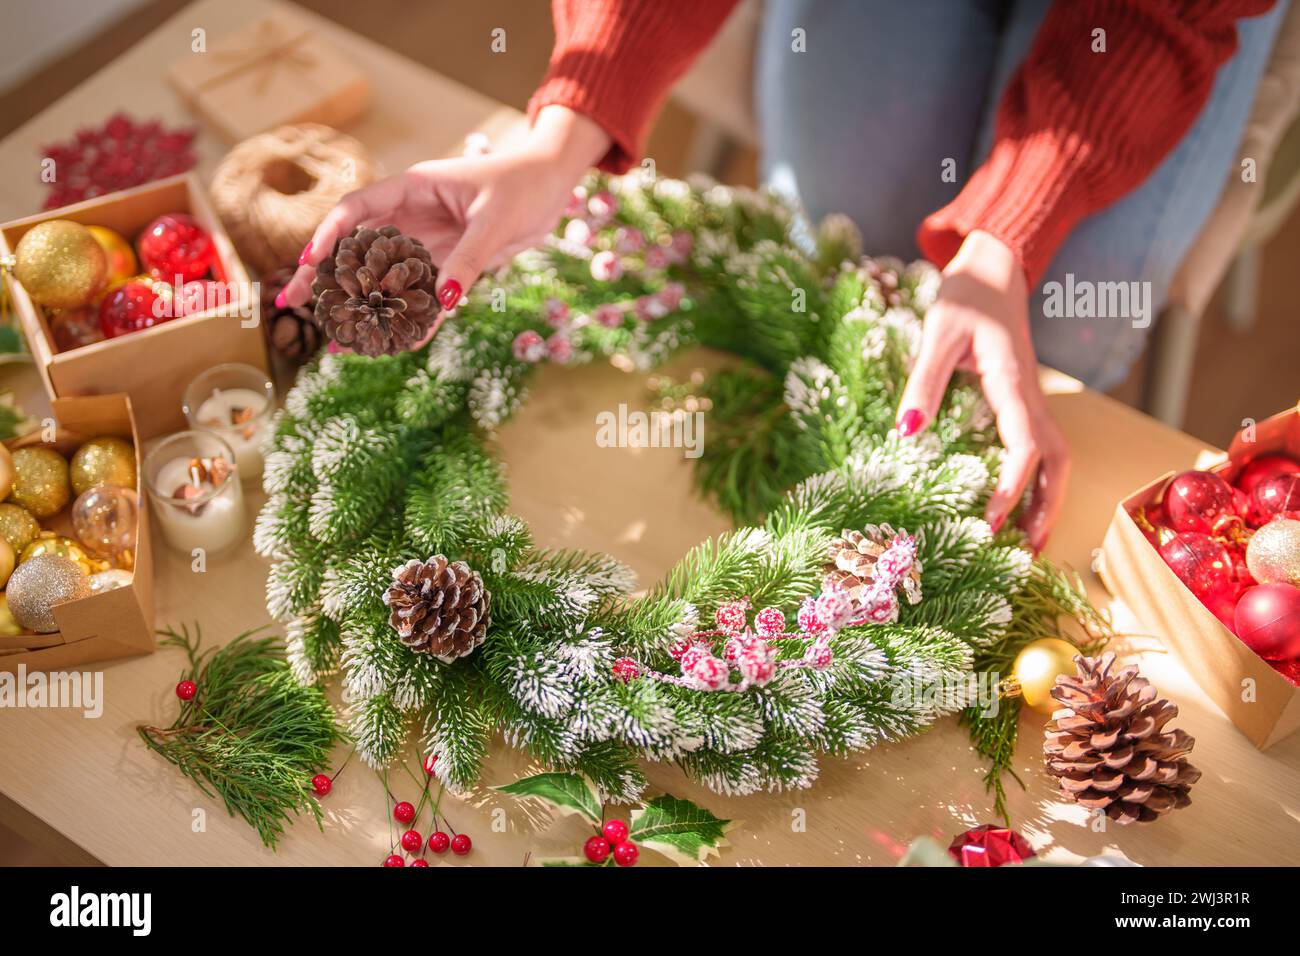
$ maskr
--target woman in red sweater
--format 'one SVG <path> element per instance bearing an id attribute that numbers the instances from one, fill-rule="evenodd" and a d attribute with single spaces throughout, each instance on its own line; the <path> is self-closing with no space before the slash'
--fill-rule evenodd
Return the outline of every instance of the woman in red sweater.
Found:
<path id="1" fill-rule="evenodd" d="M 926 317 L 922 346 L 899 408 L 898 429 L 906 437 L 927 427 L 956 368 L 978 375 L 1008 452 L 985 516 L 999 528 L 1032 480 L 1034 492 L 1021 522 L 1033 547 L 1040 550 L 1063 502 L 1070 456 L 1037 382 L 1039 358 L 1102 388 L 1117 383 L 1137 354 L 1177 264 L 1210 212 L 1229 170 L 1282 10 L 1267 0 L 964 0 L 951 2 L 871 3 L 856 0 L 768 0 L 756 76 L 766 179 L 799 199 L 813 216 L 844 210 L 856 220 L 872 254 L 925 255 L 944 269 L 937 300 Z M 321 222 L 283 299 L 306 302 L 313 268 L 356 223 L 383 220 L 421 237 L 440 264 L 439 299 L 450 310 L 484 269 L 537 242 L 556 224 L 576 182 L 590 165 L 621 173 L 640 158 L 648 130 L 671 86 L 725 20 L 737 0 L 554 0 L 556 43 L 547 76 L 529 104 L 531 132 L 519 147 L 486 156 L 428 161 L 350 195 Z M 1076 290 L 1115 282 L 1135 284 L 1124 315 L 1074 309 Z"/>

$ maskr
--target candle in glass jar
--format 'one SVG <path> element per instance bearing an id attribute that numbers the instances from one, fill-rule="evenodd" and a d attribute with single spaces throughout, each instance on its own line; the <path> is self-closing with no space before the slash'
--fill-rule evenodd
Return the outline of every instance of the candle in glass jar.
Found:
<path id="1" fill-rule="evenodd" d="M 246 479 L 260 477 L 263 467 L 261 447 L 270 418 L 265 413 L 269 404 L 265 394 L 248 388 L 218 388 L 198 406 L 194 416 L 196 425 L 218 432 L 229 443 L 240 465 L 241 475 Z"/>
<path id="2" fill-rule="evenodd" d="M 241 485 L 236 471 L 224 457 L 202 458 L 179 456 L 160 463 L 151 481 L 159 526 L 168 543 L 178 550 L 191 553 L 197 548 L 209 555 L 216 555 L 230 548 L 244 537 L 246 517 Z"/>

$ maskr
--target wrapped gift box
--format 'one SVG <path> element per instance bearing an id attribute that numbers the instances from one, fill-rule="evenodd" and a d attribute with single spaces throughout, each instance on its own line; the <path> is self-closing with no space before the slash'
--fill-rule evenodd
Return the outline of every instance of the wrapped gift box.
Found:
<path id="1" fill-rule="evenodd" d="M 134 574 L 128 585 L 56 606 L 52 610 L 60 629 L 56 633 L 0 635 L 0 672 L 15 673 L 21 664 L 28 670 L 58 670 L 87 662 L 148 653 L 155 649 L 152 563 L 147 504 L 138 486 L 138 519 Z M 102 436 L 117 436 L 134 442 L 138 475 L 142 474 L 140 437 L 136 430 L 129 398 L 121 394 L 54 400 L 53 413 L 58 426 L 54 442 L 45 442 L 42 430 L 5 442 L 8 448 L 51 447 L 68 458 L 83 441 Z M 42 526 L 70 535 L 69 507 Z"/>
<path id="2" fill-rule="evenodd" d="M 189 213 L 211 233 L 217 252 L 213 275 L 239 296 L 232 304 L 165 321 L 149 329 L 60 352 L 55 345 L 46 311 L 34 303 L 11 274 L 7 276 L 16 314 L 51 398 L 124 392 L 130 396 L 139 433 L 144 439 L 186 427 L 181 405 L 185 388 L 200 372 L 218 363 L 237 362 L 268 369 L 264 338 L 260 328 L 256 293 L 220 222 L 212 210 L 200 182 L 191 172 L 0 225 L 0 255 L 10 253 L 23 234 L 35 224 L 54 218 L 111 228 L 131 241 L 152 220 L 163 213 Z"/>
<path id="3" fill-rule="evenodd" d="M 1173 651 L 1211 699 L 1258 748 L 1266 748 L 1300 728 L 1300 690 L 1232 633 L 1178 578 L 1153 547 L 1133 517 L 1136 509 L 1159 503 L 1168 480 L 1176 473 L 1168 472 L 1120 502 L 1105 536 L 1099 574 L 1110 592 L 1125 602 L 1148 629 Z M 1224 460 L 1209 469 L 1231 482 L 1245 464 L 1264 454 L 1283 453 L 1300 459 L 1300 410 L 1291 409 L 1248 428 L 1235 437 Z"/>
<path id="4" fill-rule="evenodd" d="M 171 84 L 190 107 L 232 143 L 285 124 L 318 123 L 340 129 L 358 118 L 368 106 L 370 89 L 367 77 L 322 37 L 309 21 L 286 10 L 279 10 L 235 34 L 211 39 L 206 50 L 192 52 L 171 65 L 168 74 Z"/>

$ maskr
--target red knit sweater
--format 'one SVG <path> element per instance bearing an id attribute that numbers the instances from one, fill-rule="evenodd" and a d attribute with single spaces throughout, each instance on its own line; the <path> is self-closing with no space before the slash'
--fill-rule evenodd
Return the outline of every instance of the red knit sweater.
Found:
<path id="1" fill-rule="evenodd" d="M 922 252 L 942 267 L 953 256 L 965 235 L 978 228 L 998 237 L 1015 252 L 1031 285 L 1036 283 L 1062 241 L 1080 220 L 1113 202 L 1140 184 L 1187 131 L 1208 98 L 1217 69 L 1236 52 L 1235 20 L 1264 12 L 1273 0 L 1061 0 L 1051 7 L 1026 59 L 1011 80 L 999 106 L 992 152 L 952 202 L 925 218 L 917 233 Z M 530 117 L 545 105 L 562 104 L 591 117 L 609 133 L 614 145 L 600 165 L 616 173 L 626 170 L 639 156 L 650 125 L 672 85 L 726 19 L 737 0 L 693 0 L 688 5 L 652 0 L 553 0 L 557 39 L 547 76 L 529 104 Z M 1105 30 L 1105 52 L 1093 52 L 1097 29 Z"/>

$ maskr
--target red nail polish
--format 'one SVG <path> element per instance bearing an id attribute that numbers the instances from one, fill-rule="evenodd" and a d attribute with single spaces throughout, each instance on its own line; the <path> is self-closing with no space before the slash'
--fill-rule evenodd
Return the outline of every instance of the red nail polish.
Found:
<path id="1" fill-rule="evenodd" d="M 462 287 L 458 281 L 452 279 L 447 281 L 439 295 L 440 303 L 445 310 L 450 310 L 456 307 L 462 295 Z"/>
<path id="2" fill-rule="evenodd" d="M 901 437 L 908 437 L 919 431 L 923 423 L 923 416 L 920 410 L 913 408 L 905 411 L 900 418 L 897 425 L 898 430 Z"/>
<path id="3" fill-rule="evenodd" d="M 284 291 L 282 289 L 277 295 L 274 301 L 275 306 L 282 309 L 286 307 L 286 300 Z"/>
<path id="4" fill-rule="evenodd" d="M 995 517 L 990 523 L 991 530 L 995 534 L 1000 530 L 1004 523 L 1006 518 L 1006 514 Z"/>
<path id="5" fill-rule="evenodd" d="M 298 259 L 298 264 L 300 265 L 305 264 L 313 246 L 313 242 L 309 241 L 304 248 Z"/>

